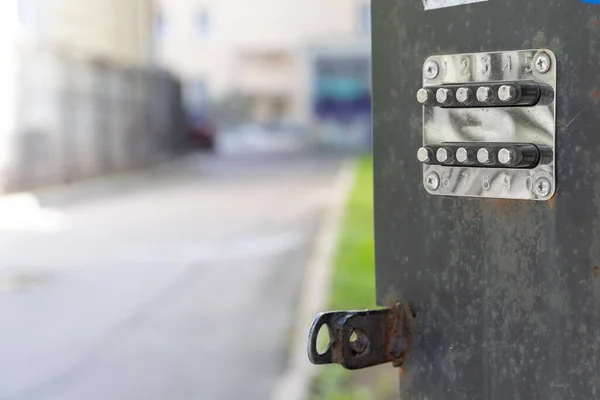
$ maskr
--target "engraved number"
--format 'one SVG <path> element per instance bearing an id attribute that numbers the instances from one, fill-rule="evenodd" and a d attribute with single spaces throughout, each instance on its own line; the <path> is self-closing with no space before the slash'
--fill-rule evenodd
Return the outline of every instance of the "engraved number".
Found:
<path id="1" fill-rule="evenodd" d="M 532 65 L 533 57 L 532 55 L 528 55 L 525 59 L 525 72 L 532 72 Z"/>
<path id="2" fill-rule="evenodd" d="M 527 177 L 525 181 L 525 185 L 527 190 L 530 191 L 534 190 L 533 189 L 533 182 L 531 177 Z"/>
<path id="3" fill-rule="evenodd" d="M 491 66 L 490 65 L 490 57 L 488 56 L 484 57 L 482 57 L 483 64 L 482 68 L 482 72 L 487 75 L 490 71 Z"/>
<path id="4" fill-rule="evenodd" d="M 489 176 L 483 176 L 482 181 L 482 186 L 484 190 L 490 190 L 491 186 L 491 182 L 490 181 Z"/>
<path id="5" fill-rule="evenodd" d="M 447 77 L 448 73 L 448 68 L 447 61 L 443 61 L 442 64 L 443 69 L 444 77 Z"/>
<path id="6" fill-rule="evenodd" d="M 470 71 L 469 70 L 470 62 L 469 64 L 469 60 L 470 59 L 464 58 L 461 60 L 462 68 L 461 74 L 465 75 L 469 75 Z"/>
<path id="7" fill-rule="evenodd" d="M 510 175 L 506 175 L 503 180 L 503 186 L 505 187 L 507 191 L 510 191 L 511 187 L 511 177 Z"/>
<path id="8" fill-rule="evenodd" d="M 464 179 L 463 184 L 463 190 L 467 191 L 467 186 L 469 175 L 468 173 L 461 173 L 461 177 L 465 178 Z"/>
<path id="9" fill-rule="evenodd" d="M 447 188 L 451 187 L 450 186 L 450 175 L 446 173 L 446 174 L 443 175 L 442 180 L 442 185 Z"/>
<path id="10" fill-rule="evenodd" d="M 503 67 L 503 71 L 511 72 L 512 70 L 512 61 L 511 56 L 507 56 L 506 62 L 504 66 Z"/>

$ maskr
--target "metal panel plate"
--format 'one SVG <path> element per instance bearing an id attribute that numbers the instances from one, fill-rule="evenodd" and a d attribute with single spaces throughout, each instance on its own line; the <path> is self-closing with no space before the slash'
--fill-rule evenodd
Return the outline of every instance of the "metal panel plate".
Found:
<path id="1" fill-rule="evenodd" d="M 389 307 L 404 299 L 415 313 L 414 344 L 399 375 L 401 400 L 443 399 L 448 400 L 598 400 L 600 391 L 600 212 L 600 134 L 600 62 L 600 7 L 576 1 L 492 1 L 425 12 L 412 1 L 373 0 L 374 170 L 377 303 Z M 422 109 L 414 95 L 422 85 L 422 62 L 431 55 L 550 47 L 555 52 L 558 64 L 556 115 L 557 125 L 556 169 L 557 193 L 550 201 L 501 200 L 481 198 L 434 196 L 422 189 L 423 166 L 415 160 L 415 150 L 422 145 Z"/>
<path id="2" fill-rule="evenodd" d="M 431 80 L 423 73 L 423 87 L 461 83 L 509 81 L 533 81 L 551 86 L 555 90 L 552 98 L 544 104 L 528 107 L 453 108 L 435 107 L 423 107 L 423 145 L 435 145 L 445 142 L 473 142 L 532 143 L 539 146 L 546 146 L 552 150 L 551 158 L 531 169 L 482 168 L 472 167 L 453 167 L 438 165 L 424 165 L 424 187 L 431 194 L 436 195 L 535 200 L 547 200 L 554 195 L 556 186 L 555 177 L 556 109 L 556 57 L 550 50 L 520 50 L 499 52 L 438 55 L 429 57 L 424 64 L 424 68 L 433 61 L 439 66 L 439 73 Z M 541 74 L 533 64 L 539 52 L 547 54 L 551 61 L 549 70 Z M 430 186 L 432 176 L 439 181 L 439 185 Z"/>

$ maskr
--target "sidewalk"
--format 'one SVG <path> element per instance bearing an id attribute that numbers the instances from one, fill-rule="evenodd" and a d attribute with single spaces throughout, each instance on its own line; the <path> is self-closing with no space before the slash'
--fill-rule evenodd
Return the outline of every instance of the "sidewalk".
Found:
<path id="1" fill-rule="evenodd" d="M 303 400 L 308 397 L 312 380 L 318 369 L 309 362 L 306 348 L 309 329 L 315 316 L 327 307 L 329 296 L 332 262 L 336 250 L 346 203 L 352 189 L 356 172 L 356 161 L 347 161 L 341 170 L 337 178 L 335 191 L 336 195 L 331 200 L 325 218 L 319 230 L 312 253 L 306 268 L 298 310 L 298 315 L 293 337 L 293 345 L 291 349 L 291 357 L 288 369 L 282 376 L 272 395 L 272 400 Z"/>

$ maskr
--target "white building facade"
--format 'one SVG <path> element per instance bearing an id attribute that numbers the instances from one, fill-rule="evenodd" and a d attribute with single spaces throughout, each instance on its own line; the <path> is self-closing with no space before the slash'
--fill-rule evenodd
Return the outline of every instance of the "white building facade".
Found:
<path id="1" fill-rule="evenodd" d="M 351 54 L 368 59 L 370 52 L 370 5 L 368 0 L 184 0 L 156 0 L 155 35 L 154 54 L 158 64 L 169 69 L 181 77 L 187 87 L 188 98 L 197 99 L 201 97 L 222 98 L 241 96 L 250 100 L 253 119 L 263 122 L 277 120 L 308 121 L 314 118 L 315 74 L 316 57 L 340 57 Z"/>

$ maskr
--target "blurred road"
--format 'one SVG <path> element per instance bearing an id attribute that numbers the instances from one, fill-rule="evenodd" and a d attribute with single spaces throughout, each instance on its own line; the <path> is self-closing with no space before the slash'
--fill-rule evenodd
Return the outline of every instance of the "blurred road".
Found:
<path id="1" fill-rule="evenodd" d="M 311 250 L 311 242 L 333 189 L 342 159 L 320 159 L 296 155 L 256 157 L 195 158 L 146 174 L 88 184 L 42 197 L 43 208 L 37 207 L 36 200 L 27 197 L 0 203 L 0 399 L 161 399 L 267 399 L 285 365 L 303 269 Z"/>

